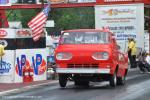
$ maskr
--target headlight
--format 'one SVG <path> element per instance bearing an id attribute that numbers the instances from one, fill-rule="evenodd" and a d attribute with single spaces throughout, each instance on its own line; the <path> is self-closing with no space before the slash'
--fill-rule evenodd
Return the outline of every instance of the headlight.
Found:
<path id="1" fill-rule="evenodd" d="M 59 60 L 70 60 L 72 58 L 72 54 L 67 52 L 61 52 L 57 54 L 56 55 L 56 59 Z"/>
<path id="2" fill-rule="evenodd" d="M 98 60 L 108 60 L 109 56 L 110 55 L 106 52 L 97 52 L 93 54 L 92 57 L 93 59 Z"/>

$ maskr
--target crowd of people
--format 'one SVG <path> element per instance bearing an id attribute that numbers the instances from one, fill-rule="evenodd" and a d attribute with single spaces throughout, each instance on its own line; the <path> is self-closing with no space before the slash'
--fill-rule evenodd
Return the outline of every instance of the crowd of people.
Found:
<path id="1" fill-rule="evenodd" d="M 150 56 L 146 51 L 142 50 L 140 51 L 138 55 L 137 56 L 137 52 L 136 41 L 132 38 L 128 38 L 128 50 L 127 50 L 130 63 L 130 68 L 135 68 L 139 67 L 139 68 L 142 73 L 149 72 L 150 72 Z"/>

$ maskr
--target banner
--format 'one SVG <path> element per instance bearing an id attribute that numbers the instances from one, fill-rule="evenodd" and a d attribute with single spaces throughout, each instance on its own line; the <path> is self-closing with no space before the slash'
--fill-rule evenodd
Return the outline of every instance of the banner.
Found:
<path id="1" fill-rule="evenodd" d="M 0 0 L 0 6 L 10 6 L 10 0 Z"/>
<path id="2" fill-rule="evenodd" d="M 96 2 L 96 0 L 44 0 L 44 3 L 48 3 L 46 2 L 49 1 L 52 3 L 50 4 L 54 4 L 67 3 L 83 3 Z M 37 0 L 37 3 L 40 4 L 41 4 L 41 0 Z"/>
<path id="3" fill-rule="evenodd" d="M 119 45 L 121 46 L 122 50 L 122 51 L 126 51 L 127 47 L 127 41 L 128 37 L 131 37 L 135 39 L 140 41 L 137 41 L 137 46 L 143 48 L 144 43 L 142 42 L 144 38 L 144 8 L 143 4 L 121 4 L 119 5 L 109 5 L 95 6 L 95 26 L 98 30 L 99 28 L 101 29 L 105 27 L 107 27 L 109 28 L 111 32 L 115 33 L 116 39 Z"/>
<path id="4" fill-rule="evenodd" d="M 16 80 L 14 81 L 19 82 L 23 81 L 22 80 L 23 74 L 24 72 L 22 71 L 26 68 L 34 69 L 33 70 L 33 75 L 34 81 L 43 80 L 47 79 L 46 78 L 47 62 L 47 55 L 48 55 L 45 51 L 47 50 L 44 48 L 42 49 L 17 49 L 16 52 L 15 68 L 15 74 Z"/>
<path id="5" fill-rule="evenodd" d="M 5 53 L 5 55 L 1 57 L 0 64 L 0 74 L 1 76 L 8 75 L 13 75 L 14 67 L 14 54 L 15 54 L 13 50 L 6 50 Z"/>

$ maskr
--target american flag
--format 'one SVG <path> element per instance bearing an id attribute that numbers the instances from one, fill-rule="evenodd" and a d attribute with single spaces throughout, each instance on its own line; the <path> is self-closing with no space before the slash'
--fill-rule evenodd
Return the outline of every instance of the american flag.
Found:
<path id="1" fill-rule="evenodd" d="M 46 23 L 48 16 L 48 14 L 50 10 L 50 3 L 38 14 L 29 22 L 28 23 L 29 28 L 32 30 L 32 36 L 34 41 L 38 41 L 39 40 L 41 36 L 43 31 L 44 31 L 44 26 Z"/>

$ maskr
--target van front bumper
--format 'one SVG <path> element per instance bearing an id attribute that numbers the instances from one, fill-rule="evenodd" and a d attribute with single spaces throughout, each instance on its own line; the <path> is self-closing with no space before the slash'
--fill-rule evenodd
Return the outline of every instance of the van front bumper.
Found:
<path id="1" fill-rule="evenodd" d="M 59 73 L 72 74 L 109 74 L 110 73 L 110 69 L 108 68 L 97 68 L 99 69 L 95 68 L 56 68 L 56 72 Z"/>

